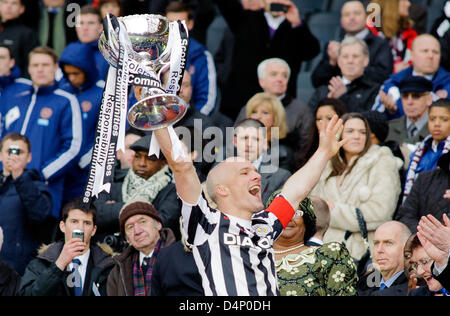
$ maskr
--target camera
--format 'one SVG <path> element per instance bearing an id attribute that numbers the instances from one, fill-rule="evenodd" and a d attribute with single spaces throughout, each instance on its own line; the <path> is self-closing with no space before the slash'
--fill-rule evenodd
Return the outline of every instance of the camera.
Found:
<path id="1" fill-rule="evenodd" d="M 72 238 L 76 238 L 81 239 L 84 243 L 84 232 L 80 230 L 73 230 L 72 233 Z"/>
<path id="2" fill-rule="evenodd" d="M 110 246 L 113 250 L 114 252 L 121 253 L 128 245 L 129 244 L 125 241 L 123 239 L 120 234 L 121 233 L 115 233 L 112 235 L 108 235 L 105 237 L 103 242 Z"/>
<path id="3" fill-rule="evenodd" d="M 20 155 L 20 150 L 19 146 L 15 145 L 11 145 L 10 147 L 9 145 L 9 155 Z"/>
<path id="4" fill-rule="evenodd" d="M 282 12 L 286 13 L 288 10 L 288 6 L 283 4 L 277 3 L 271 3 L 270 6 L 270 11 L 273 12 Z"/>

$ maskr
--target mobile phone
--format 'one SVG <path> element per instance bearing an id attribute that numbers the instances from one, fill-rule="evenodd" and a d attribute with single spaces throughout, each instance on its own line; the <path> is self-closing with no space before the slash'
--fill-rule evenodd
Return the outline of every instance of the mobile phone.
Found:
<path id="1" fill-rule="evenodd" d="M 271 3 L 270 6 L 270 11 L 273 12 L 282 12 L 286 13 L 288 10 L 288 6 L 280 3 Z"/>
<path id="2" fill-rule="evenodd" d="M 16 145 L 13 145 L 9 146 L 9 155 L 20 155 L 20 147 Z"/>
<path id="3" fill-rule="evenodd" d="M 80 230 L 73 230 L 72 233 L 72 238 L 77 238 L 84 242 L 84 232 Z"/>

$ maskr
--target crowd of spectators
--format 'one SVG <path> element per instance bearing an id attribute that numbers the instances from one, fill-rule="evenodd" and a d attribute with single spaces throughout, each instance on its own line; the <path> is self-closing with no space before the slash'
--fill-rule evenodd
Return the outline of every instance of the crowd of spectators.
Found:
<path id="1" fill-rule="evenodd" d="M 337 115 L 343 123 L 335 138 L 343 146 L 328 162 L 304 199 L 273 246 L 272 262 L 279 286 L 266 293 L 286 295 L 449 296 L 450 199 L 450 1 L 375 0 L 371 1 L 340 1 L 340 37 L 324 39 L 308 24 L 311 16 L 332 6 L 331 1 L 324 0 L 312 10 L 305 1 L 275 0 L 40 0 L 0 0 L 0 295 L 136 295 L 198 295 L 225 293 L 209 271 L 198 268 L 199 249 L 190 236 L 195 219 L 207 235 L 216 227 L 203 214 L 203 208 L 222 208 L 215 202 L 232 191 L 219 181 L 226 178 L 220 163 L 236 156 L 253 166 L 261 185 L 249 187 L 250 198 L 262 196 L 255 213 L 279 198 L 274 196 L 316 155 L 324 136 Z M 176 125 L 176 131 L 188 152 L 202 187 L 205 206 L 197 208 L 180 197 L 173 162 L 162 154 L 148 156 L 152 134 L 129 127 L 126 132 L 125 151 L 118 151 L 110 191 L 100 193 L 87 211 L 80 203 L 88 177 L 101 103 L 109 66 L 97 45 L 108 12 L 119 17 L 135 14 L 161 14 L 171 21 L 185 20 L 190 34 L 187 63 L 179 95 L 189 106 L 185 116 Z M 313 89 L 309 97 L 298 93 L 304 65 L 312 66 L 309 81 Z M 221 34 L 213 33 L 213 23 L 220 18 L 227 23 Z M 213 51 L 209 44 L 211 36 L 222 39 L 218 51 Z M 129 104 L 141 98 L 138 91 L 130 88 Z M 179 220 L 188 208 L 193 208 L 188 222 Z M 440 10 L 440 17 L 426 13 Z M 228 216 L 240 226 L 239 217 Z M 240 277 L 250 280 L 246 270 Z"/>

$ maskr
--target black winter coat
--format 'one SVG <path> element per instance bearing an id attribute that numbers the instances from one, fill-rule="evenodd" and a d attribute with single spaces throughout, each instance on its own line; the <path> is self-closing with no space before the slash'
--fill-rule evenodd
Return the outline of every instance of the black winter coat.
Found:
<path id="1" fill-rule="evenodd" d="M 370 31 L 364 39 L 369 49 L 369 57 L 370 61 L 368 66 L 365 70 L 365 74 L 373 81 L 380 84 L 387 80 L 392 73 L 393 69 L 393 58 L 389 43 L 386 39 L 383 39 L 374 35 Z M 323 54 L 323 57 L 312 73 L 311 78 L 314 87 L 318 87 L 324 85 L 328 85 L 328 83 L 332 77 L 342 75 L 338 66 L 332 66 L 329 61 L 329 57 L 326 49 L 328 46 L 328 42 L 325 46 L 325 50 Z"/>
<path id="2" fill-rule="evenodd" d="M 64 241 L 59 241 L 43 248 L 37 258 L 30 262 L 20 283 L 19 296 L 74 296 L 73 288 L 69 287 L 67 280 L 70 276 L 70 271 L 62 271 L 57 267 L 55 263 L 61 252 L 64 245 Z M 89 260 L 87 268 L 86 277 L 83 288 L 83 296 L 95 296 L 94 285 L 101 296 L 106 296 L 106 287 L 107 279 L 114 265 L 111 255 L 110 249 L 108 249 L 109 254 L 103 250 L 108 248 L 91 245 Z"/>
<path id="3" fill-rule="evenodd" d="M 3 296 L 15 296 L 19 288 L 20 282 L 20 276 L 16 271 L 6 264 L 1 260 L 0 261 L 0 297 Z"/>
<path id="4" fill-rule="evenodd" d="M 260 62 L 268 58 L 276 57 L 284 59 L 289 65 L 291 69 L 290 79 L 288 85 L 288 93 L 295 97 L 297 90 L 297 78 L 302 62 L 313 59 L 320 51 L 320 44 L 318 40 L 311 32 L 305 21 L 299 27 L 293 28 L 290 23 L 286 20 L 280 25 L 271 38 L 268 24 L 264 15 L 264 10 L 256 11 L 244 10 L 239 0 L 214 0 L 234 36 L 234 46 L 230 72 L 222 92 L 221 112 L 234 120 L 238 115 L 240 110 L 254 94 L 261 91 L 257 76 L 257 67 Z"/>
<path id="5" fill-rule="evenodd" d="M 430 214 L 434 216 L 438 220 L 442 221 L 443 213 L 450 217 L 450 200 L 442 198 L 446 190 L 450 188 L 450 173 L 449 169 L 450 153 L 448 153 L 440 157 L 438 165 L 440 169 L 422 172 L 421 172 L 415 181 L 409 195 L 403 204 L 399 209 L 395 219 L 407 225 L 413 233 L 417 232 L 417 226 L 421 217 Z"/>

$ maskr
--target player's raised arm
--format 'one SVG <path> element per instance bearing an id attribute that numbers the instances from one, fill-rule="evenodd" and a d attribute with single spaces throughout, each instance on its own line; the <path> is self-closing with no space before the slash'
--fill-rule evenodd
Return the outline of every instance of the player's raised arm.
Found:
<path id="1" fill-rule="evenodd" d="M 170 168 L 173 173 L 177 192 L 181 199 L 190 204 L 196 204 L 198 200 L 202 190 L 201 184 L 196 172 L 192 161 L 189 155 L 185 149 L 185 158 L 180 157 L 176 160 L 173 159 L 172 150 L 172 144 L 167 127 L 162 129 L 156 130 L 154 132 L 162 152 L 166 158 Z"/>
<path id="2" fill-rule="evenodd" d="M 283 187 L 281 192 L 294 209 L 298 208 L 300 202 L 305 198 L 318 182 L 323 171 L 329 159 L 333 157 L 344 144 L 346 140 L 339 141 L 343 128 L 342 120 L 340 120 L 336 114 L 329 123 L 325 130 L 323 127 L 320 136 L 320 141 L 318 149 L 305 165 L 295 173 L 288 179 Z"/>

